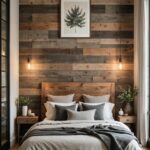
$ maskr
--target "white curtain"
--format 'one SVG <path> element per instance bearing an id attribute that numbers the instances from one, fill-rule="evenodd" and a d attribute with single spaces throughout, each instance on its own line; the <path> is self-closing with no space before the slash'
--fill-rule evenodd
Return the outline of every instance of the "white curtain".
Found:
<path id="1" fill-rule="evenodd" d="M 139 139 L 142 145 L 146 145 L 148 138 L 148 109 L 149 95 L 148 90 L 149 92 L 149 87 L 148 82 L 149 84 L 149 78 L 148 74 L 149 66 L 148 58 L 149 54 L 149 0 L 135 0 L 135 20 L 134 24 L 135 30 L 135 37 L 134 56 L 134 80 L 135 86 L 139 89 L 139 93 L 137 98 L 135 102 L 135 108 L 137 115 L 137 136 Z"/>

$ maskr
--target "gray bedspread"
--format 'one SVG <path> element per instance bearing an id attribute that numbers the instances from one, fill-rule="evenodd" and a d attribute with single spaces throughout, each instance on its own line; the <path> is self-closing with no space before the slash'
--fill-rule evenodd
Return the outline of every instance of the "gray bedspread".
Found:
<path id="1" fill-rule="evenodd" d="M 98 124 L 100 125 L 94 125 L 90 127 L 82 128 L 60 127 L 62 128 L 49 128 L 35 129 L 28 133 L 23 139 L 22 143 L 27 139 L 30 137 L 35 136 L 57 136 L 64 135 L 62 136 L 75 135 L 88 135 L 96 137 L 104 143 L 108 150 L 124 150 L 132 140 L 134 140 L 138 141 L 136 137 L 134 136 L 132 132 L 129 131 L 124 129 L 123 127 L 119 127 L 108 125 L 104 125 Z"/>

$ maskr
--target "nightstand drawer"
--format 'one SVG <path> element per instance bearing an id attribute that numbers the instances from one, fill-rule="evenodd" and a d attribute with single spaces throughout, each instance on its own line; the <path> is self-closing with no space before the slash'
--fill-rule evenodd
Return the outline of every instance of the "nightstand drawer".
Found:
<path id="1" fill-rule="evenodd" d="M 38 116 L 32 117 L 24 117 L 20 116 L 18 117 L 17 118 L 17 124 L 33 124 L 37 122 L 38 122 Z"/>
<path id="2" fill-rule="evenodd" d="M 136 117 L 134 116 L 118 116 L 118 121 L 119 121 L 123 123 L 136 123 Z"/>

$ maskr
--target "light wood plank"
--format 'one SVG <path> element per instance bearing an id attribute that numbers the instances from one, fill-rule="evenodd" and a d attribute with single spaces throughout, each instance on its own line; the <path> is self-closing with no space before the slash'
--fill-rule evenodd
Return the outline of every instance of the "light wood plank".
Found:
<path id="1" fill-rule="evenodd" d="M 118 62 L 117 64 L 104 64 L 106 63 L 102 64 L 96 64 L 92 63 L 94 64 L 90 64 L 86 63 L 88 64 L 73 64 L 73 70 L 113 70 L 111 71 L 115 70 L 119 70 Z M 121 70 L 133 70 L 133 64 L 123 64 L 123 69 Z"/>
<path id="2" fill-rule="evenodd" d="M 134 27 L 132 23 L 102 23 L 96 22 L 98 23 L 91 23 L 91 30 L 94 31 L 133 31 L 134 29 Z"/>
<path id="3" fill-rule="evenodd" d="M 127 55 L 128 56 L 133 55 L 133 49 L 131 48 L 126 48 L 128 49 L 124 48 L 120 49 L 121 48 L 103 48 L 91 49 L 86 48 L 84 49 L 83 50 L 83 55 L 86 56 L 119 56 L 120 55 L 120 51 L 122 56 L 126 56 Z"/>
<path id="4" fill-rule="evenodd" d="M 110 5 L 114 4 L 119 5 L 131 5 L 129 4 L 133 5 L 134 4 L 134 0 L 91 0 L 91 3 L 95 5 L 103 5 L 101 4 L 106 5 L 106 4 L 109 5 L 110 3 Z"/>
<path id="5" fill-rule="evenodd" d="M 84 44 L 88 43 L 89 45 L 89 43 L 94 44 L 133 44 L 134 43 L 133 39 L 100 39 L 94 38 L 96 39 L 77 39 L 77 43 L 81 44 L 79 43 L 86 43 Z"/>
<path id="6" fill-rule="evenodd" d="M 26 96 L 29 95 L 27 96 L 32 95 L 32 96 L 37 95 L 35 96 L 41 95 L 41 89 L 25 88 L 20 88 L 19 90 L 19 94 L 23 96 Z"/>

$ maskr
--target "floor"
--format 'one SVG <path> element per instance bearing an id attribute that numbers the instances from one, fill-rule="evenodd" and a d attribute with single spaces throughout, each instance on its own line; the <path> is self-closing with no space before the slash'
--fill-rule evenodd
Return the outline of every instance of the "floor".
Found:
<path id="1" fill-rule="evenodd" d="M 18 150 L 18 144 L 17 144 L 11 149 L 9 150 Z M 146 148 L 141 149 L 144 150 L 150 150 L 150 149 Z"/>

